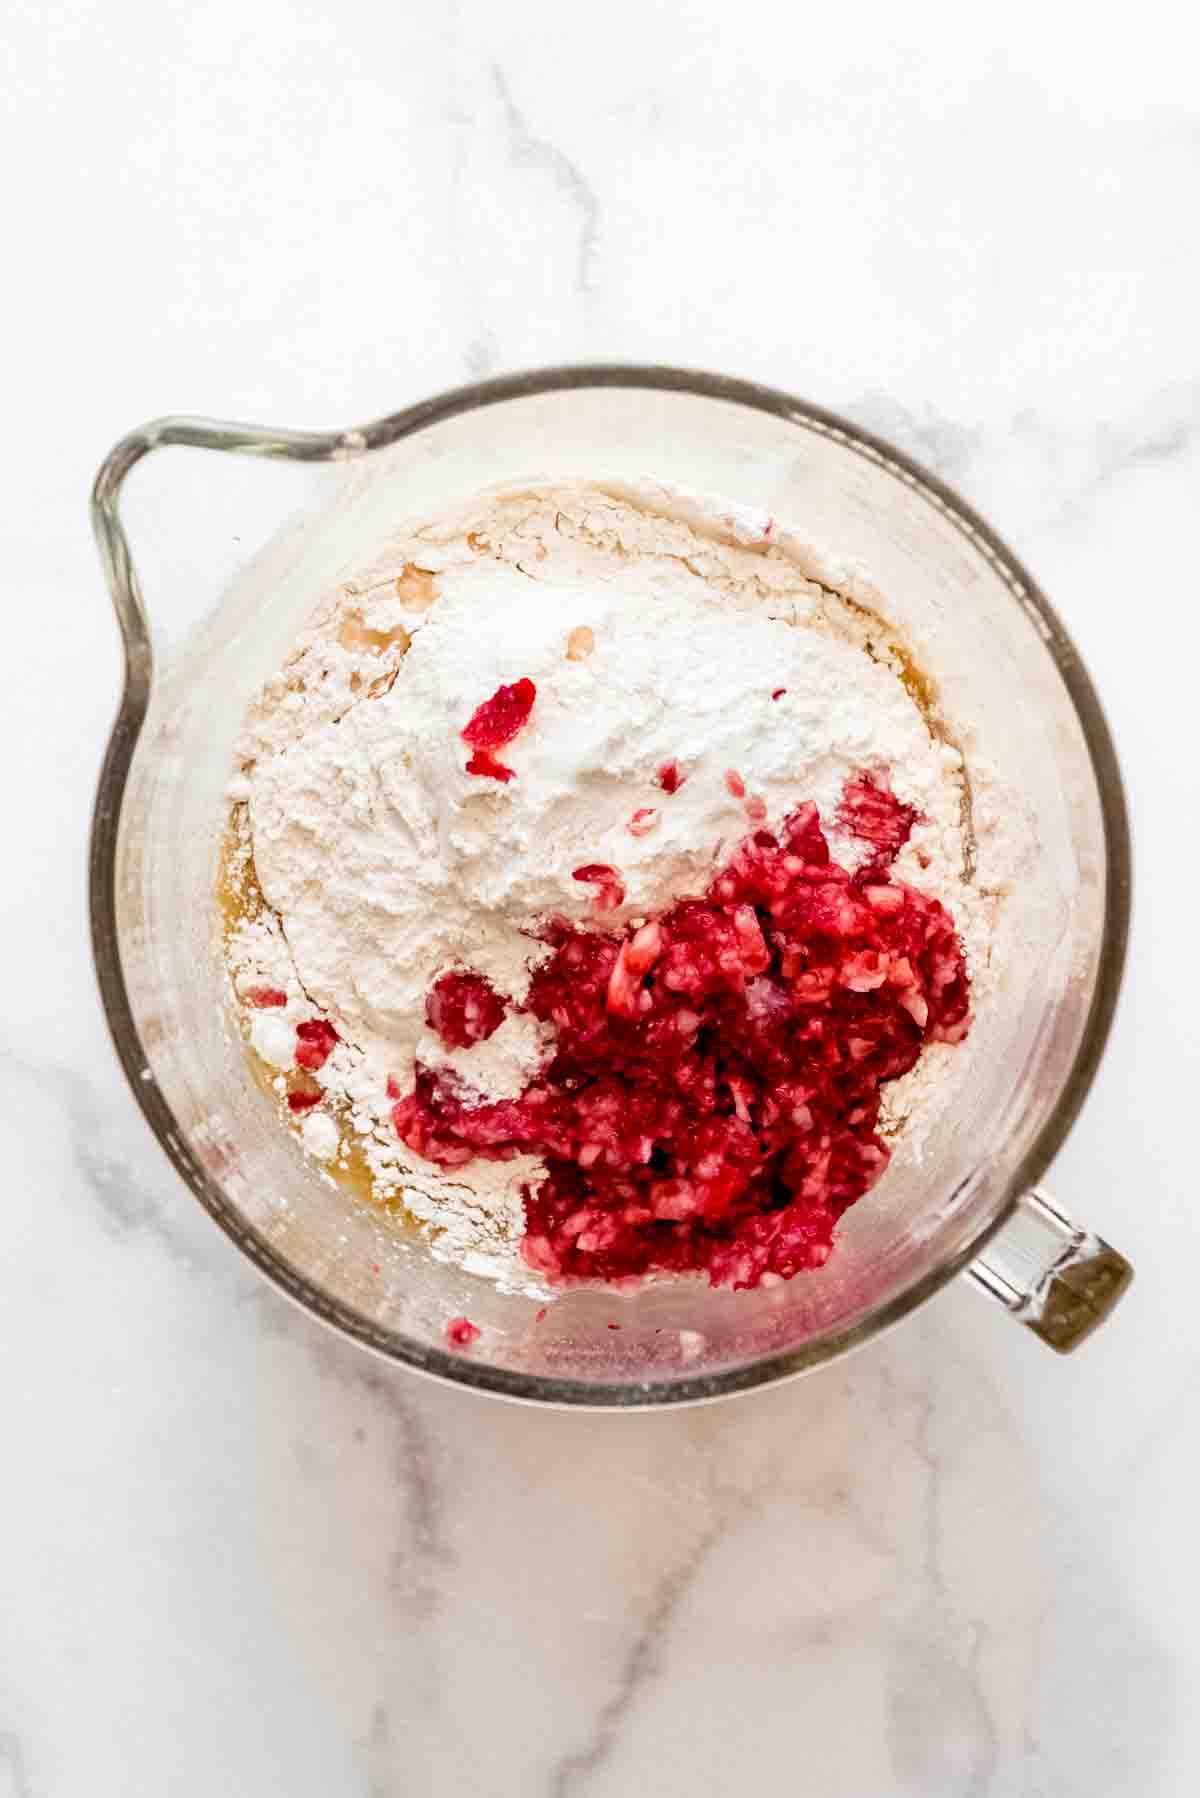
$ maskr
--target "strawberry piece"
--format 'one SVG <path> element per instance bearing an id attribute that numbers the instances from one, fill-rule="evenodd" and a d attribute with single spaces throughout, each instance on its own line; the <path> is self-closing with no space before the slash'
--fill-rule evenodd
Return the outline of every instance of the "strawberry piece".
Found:
<path id="1" fill-rule="evenodd" d="M 656 783 L 666 794 L 674 794 L 684 782 L 686 775 L 682 773 L 677 762 L 673 761 L 667 761 L 660 766 L 655 777 Z"/>
<path id="2" fill-rule="evenodd" d="M 480 1338 L 481 1330 L 463 1315 L 452 1319 L 447 1323 L 445 1333 L 447 1343 L 453 1348 L 467 1348 Z"/>
<path id="3" fill-rule="evenodd" d="M 781 687 L 774 690 L 771 695 L 772 701 L 776 701 L 786 694 L 788 689 Z"/>
<path id="4" fill-rule="evenodd" d="M 517 1098 L 475 1104 L 464 1090 L 420 1067 L 408 1095 L 389 1085 L 395 1129 L 414 1153 L 447 1168 L 526 1153 L 541 1157 L 546 1173 L 525 1190 L 524 1261 L 543 1278 L 624 1279 L 651 1271 L 703 1271 L 712 1284 L 751 1287 L 825 1264 L 840 1215 L 875 1185 L 888 1163 L 888 1148 L 876 1131 L 883 1086 L 913 1068 L 926 1042 L 959 1042 L 971 1028 L 969 982 L 953 919 L 937 900 L 895 880 L 877 864 L 855 875 L 832 861 L 816 807 L 806 803 L 771 830 L 757 829 L 738 843 L 701 897 L 685 898 L 639 926 L 607 931 L 556 921 L 543 931 L 550 954 L 534 972 L 523 1010 L 554 1028 L 554 1048 L 542 1069 Z M 891 794 L 870 784 L 862 821 L 897 832 Z M 590 863 L 574 872 L 604 896 L 621 890 L 616 869 Z"/>
<path id="5" fill-rule="evenodd" d="M 313 1019 L 296 1025 L 297 1046 L 295 1057 L 298 1066 L 312 1072 L 319 1070 L 327 1060 L 335 1045 L 340 1040 L 334 1028 L 325 1019 Z"/>
<path id="6" fill-rule="evenodd" d="M 465 771 L 473 775 L 492 778 L 506 783 L 515 778 L 515 771 L 497 760 L 488 749 L 480 749 L 473 754 L 467 763 Z"/>
<path id="7" fill-rule="evenodd" d="M 287 1006 L 288 996 L 284 990 L 267 986 L 259 986 L 248 990 L 242 995 L 245 1003 L 256 1008 L 277 1008 Z"/>
<path id="8" fill-rule="evenodd" d="M 480 704 L 461 732 L 462 739 L 472 748 L 478 750 L 494 749 L 512 740 L 527 722 L 536 698 L 536 687 L 532 680 L 523 678 L 510 685 L 501 685 L 489 699 Z"/>
<path id="9" fill-rule="evenodd" d="M 660 954 L 665 940 L 658 923 L 651 922 L 642 927 L 627 941 L 621 945 L 609 979 L 606 995 L 606 1004 L 609 1011 L 630 1018 L 636 1017 L 642 1008 L 642 978 Z"/>
<path id="10" fill-rule="evenodd" d="M 880 853 L 873 866 L 888 867 L 908 839 L 920 815 L 916 808 L 899 802 L 884 779 L 877 779 L 864 772 L 846 783 L 837 814 L 837 824 L 849 834 L 872 844 Z"/>
<path id="11" fill-rule="evenodd" d="M 448 1048 L 463 1048 L 488 1039 L 499 1027 L 505 1017 L 506 1003 L 485 977 L 473 972 L 448 971 L 436 981 L 426 1000 L 426 1021 Z"/>
<path id="12" fill-rule="evenodd" d="M 294 1114 L 303 1113 L 319 1103 L 321 1098 L 320 1092 L 301 1089 L 297 1089 L 289 1092 L 287 1096 L 287 1107 Z"/>
<path id="13" fill-rule="evenodd" d="M 625 900 L 625 889 L 618 871 L 608 864 L 593 863 L 584 865 L 572 871 L 572 877 L 575 881 L 594 885 L 596 889 L 592 902 L 595 909 L 601 912 L 618 909 Z"/>
<path id="14" fill-rule="evenodd" d="M 657 807 L 643 807 L 636 810 L 632 815 L 627 826 L 628 831 L 635 837 L 642 837 L 652 832 L 659 824 L 661 815 Z"/>

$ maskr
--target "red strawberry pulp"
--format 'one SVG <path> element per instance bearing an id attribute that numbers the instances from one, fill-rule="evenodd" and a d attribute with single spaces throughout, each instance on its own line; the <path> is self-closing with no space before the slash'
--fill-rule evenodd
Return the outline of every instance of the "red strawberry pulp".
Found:
<path id="1" fill-rule="evenodd" d="M 536 698 L 536 687 L 532 679 L 522 678 L 511 685 L 502 684 L 490 698 L 479 705 L 460 734 L 474 752 L 465 767 L 468 773 L 497 779 L 505 783 L 516 777 L 514 771 L 498 760 L 492 752 L 516 736 L 528 720 Z"/>
<path id="2" fill-rule="evenodd" d="M 285 990 L 266 986 L 259 986 L 245 991 L 244 998 L 246 1003 L 255 1008 L 264 1009 L 285 1007 L 289 1001 Z"/>
<path id="3" fill-rule="evenodd" d="M 481 1333 L 479 1327 L 463 1315 L 452 1319 L 447 1323 L 445 1333 L 447 1342 L 451 1347 L 464 1348 L 471 1346 L 479 1337 Z"/>
<path id="4" fill-rule="evenodd" d="M 873 844 L 878 852 L 873 865 L 887 867 L 907 841 L 918 816 L 916 809 L 898 801 L 887 786 L 866 773 L 846 783 L 838 813 L 838 824 L 850 834 Z"/>
<path id="5" fill-rule="evenodd" d="M 592 902 L 595 910 L 600 912 L 618 909 L 624 903 L 625 891 L 622 880 L 617 870 L 609 864 L 592 863 L 573 869 L 572 877 L 575 881 L 591 885 L 594 889 Z"/>
<path id="6" fill-rule="evenodd" d="M 494 749 L 510 741 L 523 727 L 527 721 L 536 698 L 536 686 L 532 680 L 523 678 L 510 685 L 501 685 L 492 696 L 478 707 L 461 733 L 463 740 L 474 749 Z"/>
<path id="7" fill-rule="evenodd" d="M 466 764 L 466 772 L 476 776 L 494 778 L 505 784 L 515 778 L 515 771 L 501 762 L 486 748 L 474 752 Z"/>
<path id="8" fill-rule="evenodd" d="M 295 1059 L 298 1066 L 310 1072 L 315 1072 L 323 1066 L 339 1039 L 333 1027 L 325 1019 L 313 1019 L 297 1025 Z"/>
<path id="9" fill-rule="evenodd" d="M 505 1015 L 505 1002 L 486 978 L 476 973 L 451 971 L 441 976 L 435 983 L 426 1000 L 426 1020 L 447 1048 L 462 1048 L 487 1039 L 498 1029 Z"/>
<path id="10" fill-rule="evenodd" d="M 543 931 L 552 952 L 533 977 L 524 1009 L 555 1028 L 556 1048 L 539 1074 L 516 1099 L 474 1104 L 453 1082 L 422 1068 L 405 1097 L 390 1083 L 397 1133 L 414 1152 L 445 1167 L 530 1152 L 544 1158 L 546 1176 L 526 1190 L 524 1258 L 548 1277 L 619 1279 L 656 1270 L 705 1272 L 712 1284 L 751 1288 L 770 1275 L 789 1277 L 828 1259 L 838 1217 L 877 1182 L 889 1158 L 877 1129 L 882 1086 L 912 1069 L 927 1042 L 961 1042 L 969 1030 L 969 984 L 954 921 L 939 902 L 891 876 L 890 865 L 917 816 L 866 775 L 848 784 L 839 817 L 878 853 L 856 874 L 832 861 L 815 805 L 800 805 L 775 833 L 762 828 L 745 837 L 702 897 L 686 898 L 640 926 L 609 932 L 558 921 Z M 575 874 L 604 890 L 615 871 L 591 864 Z"/>

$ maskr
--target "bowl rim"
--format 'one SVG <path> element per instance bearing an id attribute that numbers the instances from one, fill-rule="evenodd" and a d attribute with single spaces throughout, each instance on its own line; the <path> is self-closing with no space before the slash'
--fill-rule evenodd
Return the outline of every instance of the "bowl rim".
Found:
<path id="1" fill-rule="evenodd" d="M 1096 690 L 1058 614 L 1010 548 L 955 491 L 887 441 L 833 412 L 756 382 L 668 365 L 599 363 L 537 368 L 458 386 L 361 426 L 327 432 L 281 430 L 179 415 L 160 418 L 121 438 L 99 469 L 92 493 L 92 522 L 123 642 L 126 678 L 98 780 L 90 834 L 89 907 L 93 955 L 103 1008 L 119 1061 L 151 1131 L 192 1193 L 265 1278 L 307 1313 L 389 1361 L 453 1384 L 532 1404 L 616 1411 L 701 1403 L 788 1379 L 834 1360 L 905 1318 L 962 1271 L 1006 1223 L 1023 1194 L 1036 1184 L 1067 1137 L 1091 1086 L 1112 1026 L 1125 963 L 1130 918 L 1132 857 L 1128 812 L 1116 749 Z M 354 461 L 455 416 L 503 402 L 582 388 L 615 388 L 686 393 L 759 410 L 829 438 L 881 467 L 935 507 L 983 554 L 1036 625 L 1079 719 L 1097 787 L 1105 844 L 1104 912 L 1095 985 L 1075 1056 L 1053 1109 L 1011 1175 L 995 1212 L 960 1251 L 876 1306 L 854 1324 L 794 1348 L 728 1369 L 641 1381 L 591 1381 L 511 1371 L 390 1331 L 314 1284 L 237 1212 L 183 1135 L 154 1075 L 130 1006 L 118 936 L 115 880 L 121 816 L 130 768 L 150 702 L 153 666 L 149 624 L 118 510 L 119 491 L 133 466 L 156 448 L 174 445 L 314 462 Z"/>

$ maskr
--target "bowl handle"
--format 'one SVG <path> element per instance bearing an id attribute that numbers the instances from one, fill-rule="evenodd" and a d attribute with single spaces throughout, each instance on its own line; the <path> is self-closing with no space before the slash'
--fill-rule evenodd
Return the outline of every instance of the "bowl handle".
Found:
<path id="1" fill-rule="evenodd" d="M 355 459 L 371 446 L 365 430 L 322 432 L 264 427 L 197 416 L 169 415 L 152 421 L 122 438 L 107 455 L 97 474 L 90 499 L 93 530 L 125 645 L 128 675 L 134 684 L 148 683 L 150 670 L 149 631 L 140 586 L 119 512 L 119 498 L 126 478 L 137 463 L 154 450 L 175 446 L 244 454 L 267 459 L 309 462 L 337 462 Z"/>
<path id="2" fill-rule="evenodd" d="M 971 1280 L 1059 1354 L 1071 1353 L 1107 1317 L 1133 1281 L 1133 1266 L 1102 1238 L 1076 1225 L 1038 1188 L 1020 1198 L 1015 1211 L 966 1270 Z"/>

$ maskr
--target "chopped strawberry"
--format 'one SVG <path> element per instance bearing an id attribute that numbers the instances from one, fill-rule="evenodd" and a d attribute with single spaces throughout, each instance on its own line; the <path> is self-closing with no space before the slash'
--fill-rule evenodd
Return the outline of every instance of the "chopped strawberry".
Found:
<path id="1" fill-rule="evenodd" d="M 745 798 L 745 786 L 743 778 L 738 771 L 731 769 L 725 772 L 724 779 L 725 786 L 732 797 L 739 800 Z"/>
<path id="2" fill-rule="evenodd" d="M 268 986 L 259 986 L 248 990 L 242 995 L 245 1003 L 256 1008 L 277 1008 L 287 1006 L 288 996 L 286 991 Z"/>
<path id="3" fill-rule="evenodd" d="M 908 839 L 919 815 L 916 809 L 899 801 L 891 791 L 885 777 L 876 778 L 864 772 L 846 783 L 837 815 L 837 824 L 849 834 L 872 844 L 880 852 L 875 867 L 888 867 Z"/>
<path id="4" fill-rule="evenodd" d="M 960 1042 L 970 1028 L 970 989 L 953 920 L 938 901 L 894 880 L 876 865 L 854 876 L 831 859 L 816 807 L 806 803 L 770 831 L 759 828 L 740 842 L 701 898 L 687 898 L 638 926 L 607 932 L 559 921 L 545 928 L 550 955 L 534 972 L 524 1009 L 556 1033 L 551 1058 L 517 1098 L 480 1103 L 423 1068 L 403 1097 L 389 1084 L 396 1130 L 412 1151 L 445 1168 L 525 1153 L 541 1156 L 546 1174 L 525 1190 L 524 1260 L 541 1277 L 620 1279 L 648 1272 L 703 1270 L 713 1285 L 752 1286 L 824 1265 L 840 1215 L 878 1181 L 889 1154 L 876 1129 L 883 1086 L 913 1068 L 926 1042 Z M 603 894 L 621 890 L 617 871 L 590 863 L 575 873 Z"/>
<path id="5" fill-rule="evenodd" d="M 637 929 L 627 945 L 629 966 L 640 975 L 650 969 L 661 953 L 665 942 L 663 930 L 657 922 L 651 921 Z"/>
<path id="6" fill-rule="evenodd" d="M 303 1113 L 319 1103 L 321 1098 L 321 1092 L 301 1089 L 297 1089 L 289 1092 L 287 1096 L 287 1105 L 289 1110 L 295 1114 Z"/>
<path id="7" fill-rule="evenodd" d="M 447 1048 L 463 1048 L 488 1039 L 499 1027 L 505 1017 L 506 1003 L 485 977 L 473 972 L 452 971 L 442 975 L 435 983 L 426 1000 L 426 1020 Z"/>
<path id="8" fill-rule="evenodd" d="M 310 1072 L 319 1070 L 327 1060 L 339 1038 L 332 1026 L 325 1019 L 313 1019 L 296 1025 L 297 1046 L 295 1056 L 297 1064 Z"/>
<path id="9" fill-rule="evenodd" d="M 629 941 L 622 943 L 610 976 L 606 996 L 608 1011 L 632 1018 L 645 1008 L 642 1004 L 641 978 L 652 966 L 663 948 L 664 938 L 658 923 L 651 922 L 637 930 Z"/>
<path id="10" fill-rule="evenodd" d="M 447 1323 L 445 1333 L 448 1344 L 455 1348 L 465 1348 L 471 1346 L 480 1336 L 481 1332 L 478 1326 L 463 1315 L 452 1319 Z"/>
<path id="11" fill-rule="evenodd" d="M 629 944 L 622 944 L 611 972 L 606 993 L 606 1005 L 609 1012 L 633 1019 L 637 1016 L 641 991 L 641 982 L 629 961 Z"/>
<path id="12" fill-rule="evenodd" d="M 488 749 L 478 749 L 471 757 L 466 765 L 466 772 L 475 776 L 488 777 L 506 783 L 515 778 L 515 771 L 497 760 Z"/>
<path id="13" fill-rule="evenodd" d="M 787 692 L 786 688 L 781 687 L 774 690 L 771 695 L 771 700 L 776 701 L 782 697 Z"/>
<path id="14" fill-rule="evenodd" d="M 642 837 L 653 831 L 659 824 L 661 815 L 657 807 L 643 807 L 635 810 L 630 819 L 627 828 L 634 837 Z"/>
<path id="15" fill-rule="evenodd" d="M 596 889 L 592 902 L 595 909 L 601 912 L 617 909 L 624 902 L 625 890 L 621 877 L 616 869 L 607 864 L 592 863 L 573 870 L 572 877 L 575 881 L 593 885 Z"/>
<path id="16" fill-rule="evenodd" d="M 682 773 L 677 762 L 669 761 L 662 764 L 657 771 L 656 783 L 666 794 L 674 794 L 684 782 L 686 775 Z"/>
<path id="17" fill-rule="evenodd" d="M 509 742 L 526 724 L 536 699 L 536 687 L 532 680 L 523 678 L 511 685 L 501 685 L 492 696 L 478 707 L 461 733 L 462 739 L 474 750 L 491 750 Z"/>

